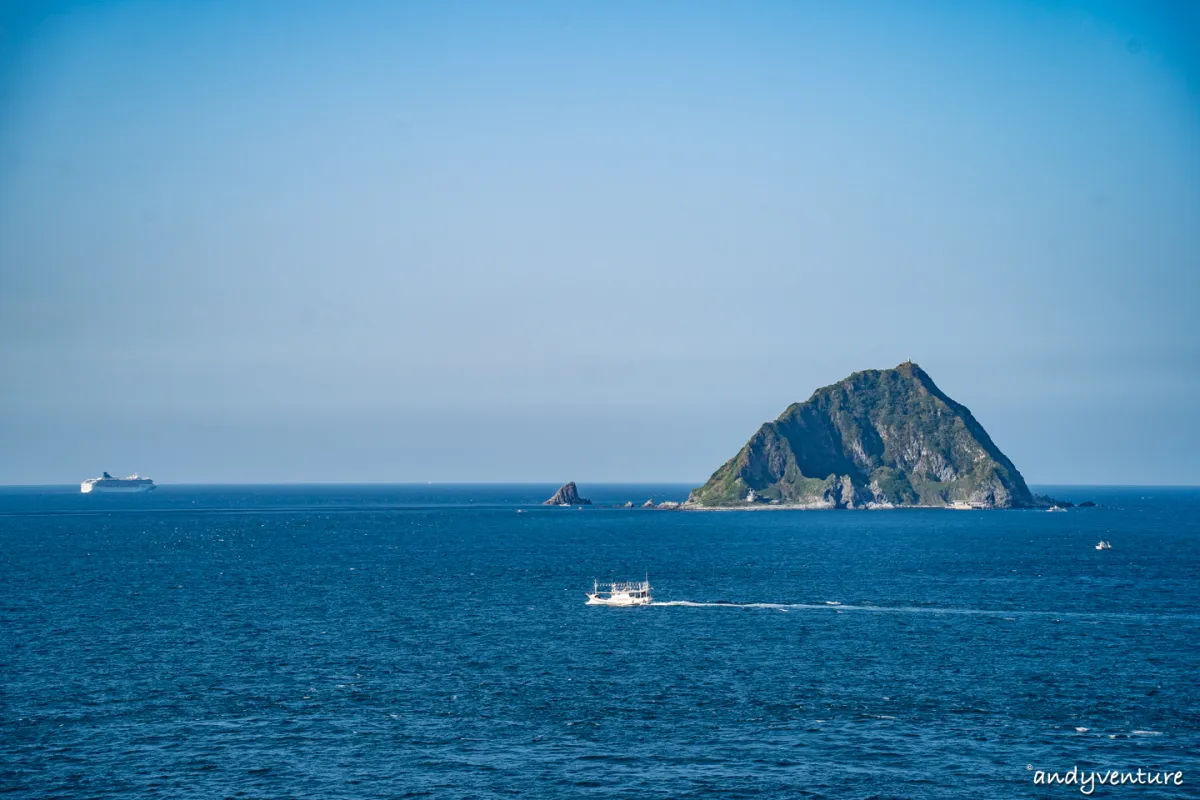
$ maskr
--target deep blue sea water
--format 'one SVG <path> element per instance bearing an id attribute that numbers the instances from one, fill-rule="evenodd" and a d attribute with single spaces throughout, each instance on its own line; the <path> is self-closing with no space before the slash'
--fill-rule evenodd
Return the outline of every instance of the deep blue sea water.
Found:
<path id="1" fill-rule="evenodd" d="M 1098 787 L 1092 797 L 1196 797 L 1200 778 L 1200 490 L 1055 488 L 1054 495 L 1103 505 L 1064 513 L 913 510 L 878 512 L 688 512 L 539 508 L 553 486 L 165 487 L 144 496 L 83 496 L 74 488 L 0 490 L 0 788 L 13 798 L 502 798 L 1082 797 L 1076 787 L 1035 787 L 1033 770 L 1182 770 L 1184 787 Z M 598 579 L 636 579 L 648 572 L 658 601 L 705 604 L 623 609 L 584 606 L 584 589 Z M 685 498 L 687 486 L 581 487 L 599 504 Z"/>

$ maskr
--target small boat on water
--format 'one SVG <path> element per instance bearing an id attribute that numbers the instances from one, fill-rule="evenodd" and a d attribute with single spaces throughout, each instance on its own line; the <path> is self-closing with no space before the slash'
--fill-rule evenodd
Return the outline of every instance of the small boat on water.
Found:
<path id="1" fill-rule="evenodd" d="M 593 592 L 587 594 L 587 605 L 627 606 L 648 605 L 652 602 L 651 588 L 648 578 L 641 582 L 617 582 L 601 584 L 594 580 Z"/>
<path id="2" fill-rule="evenodd" d="M 1055 505 L 1046 510 L 1049 512 L 1066 512 L 1068 509 Z"/>
<path id="3" fill-rule="evenodd" d="M 1100 550 L 1105 550 L 1112 549 L 1111 542 L 1105 540 L 1101 540 L 1095 547 L 1095 549 Z"/>

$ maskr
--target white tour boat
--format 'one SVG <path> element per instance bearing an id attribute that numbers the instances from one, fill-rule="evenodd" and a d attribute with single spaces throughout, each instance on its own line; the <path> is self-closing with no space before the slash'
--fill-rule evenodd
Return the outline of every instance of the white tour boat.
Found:
<path id="1" fill-rule="evenodd" d="M 1096 545 L 1095 549 L 1100 550 L 1106 550 L 1112 548 L 1111 542 L 1106 540 L 1102 540 Z"/>
<path id="2" fill-rule="evenodd" d="M 652 602 L 651 587 L 648 579 L 641 582 L 617 582 L 601 584 L 594 580 L 593 592 L 587 594 L 587 604 L 594 605 L 627 606 L 648 605 Z"/>

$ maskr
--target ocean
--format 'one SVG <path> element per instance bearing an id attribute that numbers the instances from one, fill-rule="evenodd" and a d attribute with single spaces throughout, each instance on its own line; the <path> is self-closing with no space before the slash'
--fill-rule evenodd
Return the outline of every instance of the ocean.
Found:
<path id="1" fill-rule="evenodd" d="M 81 495 L 76 488 L 0 488 L 0 793 L 13 798 L 850 798 L 1079 797 L 1079 786 L 1037 784 L 1035 776 L 1110 771 L 1182 772 L 1183 785 L 1094 786 L 1093 797 L 1196 798 L 1200 781 L 1200 489 L 1036 487 L 1057 497 L 1101 505 L 1067 512 L 950 510 L 683 512 L 612 508 L 614 504 L 686 498 L 686 486 L 580 486 L 596 507 L 541 508 L 555 486 L 426 486 L 163 487 L 146 495 Z M 640 580 L 648 574 L 657 604 L 639 609 L 585 606 L 592 580 Z"/>

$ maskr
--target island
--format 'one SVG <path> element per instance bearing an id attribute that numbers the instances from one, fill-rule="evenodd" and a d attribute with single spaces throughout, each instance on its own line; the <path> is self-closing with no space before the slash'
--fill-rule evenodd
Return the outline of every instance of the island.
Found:
<path id="1" fill-rule="evenodd" d="M 736 455 L 719 468 L 704 485 L 692 491 L 684 508 L 776 508 L 853 509 L 916 506 L 973 509 L 1044 507 L 1049 503 L 1032 495 L 1022 476 L 966 408 L 944 394 L 917 364 L 908 361 L 892 369 L 858 371 L 836 384 L 818 389 L 807 401 L 790 405 L 776 420 L 763 424 Z"/>
<path id="2" fill-rule="evenodd" d="M 575 482 L 571 481 L 560 487 L 550 499 L 544 501 L 543 505 L 562 506 L 591 505 L 591 500 L 580 498 Z"/>

